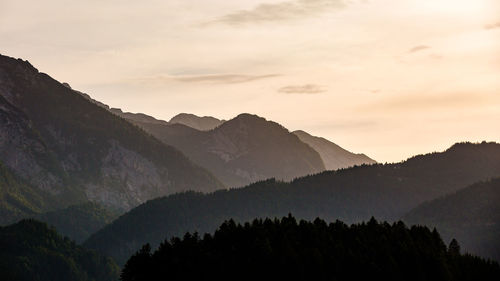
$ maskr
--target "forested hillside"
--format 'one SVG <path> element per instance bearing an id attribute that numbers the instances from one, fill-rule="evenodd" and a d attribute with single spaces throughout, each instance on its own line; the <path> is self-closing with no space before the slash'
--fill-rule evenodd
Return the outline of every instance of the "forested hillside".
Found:
<path id="1" fill-rule="evenodd" d="M 96 203 L 89 202 L 84 204 L 75 205 L 62 209 L 35 215 L 35 218 L 40 221 L 45 222 L 49 225 L 54 227 L 61 235 L 66 236 L 78 243 L 82 243 L 84 241 L 92 234 L 106 225 L 110 223 L 119 216 L 119 212 L 115 210 L 111 210 Z"/>
<path id="2" fill-rule="evenodd" d="M 255 220 L 251 223 L 237 224 L 232 220 L 224 222 L 213 235 L 186 234 L 181 238 L 174 238 L 161 244 L 158 250 L 151 252 L 150 245 L 145 245 L 140 251 L 130 258 L 123 269 L 121 276 L 123 281 L 186 280 L 377 280 L 450 280 L 483 280 L 500 280 L 500 265 L 473 256 L 460 254 L 460 245 L 454 240 L 448 248 L 435 230 L 431 231 L 425 227 L 415 227 L 407 228 L 401 221 L 393 224 L 379 223 L 373 219 L 368 222 L 349 226 L 339 221 L 328 224 L 324 220 L 317 219 L 312 222 L 301 221 L 297 222 L 295 218 L 289 216 L 278 220 Z"/>
<path id="3" fill-rule="evenodd" d="M 55 230 L 48 228 L 46 224 L 33 220 L 23 220 L 18 223 L 4 227 L 0 227 L 0 280 L 22 281 L 113 281 L 119 278 L 119 268 L 111 259 L 77 245 L 72 241 L 59 235 Z"/>
<path id="4" fill-rule="evenodd" d="M 464 248 L 468 251 L 478 255 L 493 258 L 500 262 L 500 177 L 496 179 L 475 184 L 454 193 L 432 201 L 423 203 L 403 217 L 404 221 L 411 224 L 419 224 L 437 228 L 445 240 L 453 238 L 459 239 L 462 243 Z"/>
<path id="5" fill-rule="evenodd" d="M 240 189 L 222 190 L 207 195 L 193 192 L 174 195 L 149 201 L 127 213 L 89 238 L 85 244 L 115 258 L 121 264 L 142 245 L 148 242 L 155 246 L 166 237 L 183 234 L 188 231 L 211 232 L 226 219 L 232 218 L 240 222 L 248 221 L 254 218 L 279 217 L 292 213 L 300 219 L 312 219 L 319 217 L 328 221 L 342 220 L 348 223 L 366 220 L 372 216 L 385 220 L 397 220 L 409 211 L 425 201 L 434 199 L 461 189 L 472 183 L 500 175 L 500 144 L 492 143 L 470 144 L 472 143 L 455 144 L 445 152 L 418 156 L 401 163 L 394 164 L 362 166 L 336 171 L 330 171 L 298 179 L 289 183 L 273 180 L 262 181 Z"/>

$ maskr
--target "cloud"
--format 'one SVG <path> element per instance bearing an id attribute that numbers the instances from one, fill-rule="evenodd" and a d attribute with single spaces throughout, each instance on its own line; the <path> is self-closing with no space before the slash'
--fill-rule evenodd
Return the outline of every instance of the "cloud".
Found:
<path id="1" fill-rule="evenodd" d="M 345 7 L 346 5 L 345 1 L 341 0 L 294 0 L 271 4 L 261 4 L 250 10 L 242 10 L 219 17 L 210 23 L 220 23 L 232 25 L 238 25 L 258 23 L 272 22 L 305 18 L 317 15 L 328 11 L 341 9 Z"/>
<path id="2" fill-rule="evenodd" d="M 158 82 L 175 81 L 189 83 L 201 83 L 224 84 L 233 84 L 249 82 L 264 79 L 280 76 L 280 74 L 249 75 L 243 74 L 208 74 L 206 75 L 179 75 L 159 76 L 151 78 L 141 79 L 144 81 L 153 81 Z"/>
<path id="3" fill-rule="evenodd" d="M 412 48 L 407 52 L 410 53 L 414 53 L 422 51 L 428 49 L 432 48 L 431 47 L 424 45 L 419 45 L 417 46 L 416 46 Z"/>
<path id="4" fill-rule="evenodd" d="M 316 94 L 321 93 L 326 91 L 323 86 L 312 84 L 307 84 L 303 85 L 292 85 L 283 87 L 279 89 L 278 88 L 278 92 L 288 94 Z"/>
<path id="5" fill-rule="evenodd" d="M 486 30 L 490 30 L 500 28 L 500 22 L 496 22 L 498 23 L 489 24 L 484 27 Z"/>
<path id="6" fill-rule="evenodd" d="M 250 82 L 252 81 L 270 78 L 280 76 L 279 74 L 252 75 L 234 74 L 212 74 L 208 75 L 188 76 L 173 77 L 174 80 L 184 82 L 204 82 L 211 83 L 232 84 Z"/>

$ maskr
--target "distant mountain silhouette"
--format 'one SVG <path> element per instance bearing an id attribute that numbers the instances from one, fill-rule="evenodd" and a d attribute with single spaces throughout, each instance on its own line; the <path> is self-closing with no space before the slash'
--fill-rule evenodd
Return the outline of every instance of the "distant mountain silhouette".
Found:
<path id="1" fill-rule="evenodd" d="M 251 114 L 240 114 L 235 118 L 225 122 L 211 131 L 202 131 L 180 124 L 162 124 L 140 121 L 135 118 L 130 118 L 125 115 L 121 115 L 162 141 L 177 148 L 195 162 L 209 170 L 227 186 L 232 187 L 242 186 L 257 181 L 273 177 L 286 180 L 290 180 L 297 177 L 320 172 L 325 169 L 323 162 L 319 154 L 308 145 L 304 143 L 296 136 L 279 124 Z"/>
<path id="2" fill-rule="evenodd" d="M 96 102 L 92 102 L 81 93 L 63 85 L 46 74 L 40 72 L 26 61 L 0 56 L 0 171 L 7 176 L 0 180 L 0 213 L 9 215 L 0 219 L 1 223 L 8 223 L 35 213 L 50 211 L 89 201 L 98 202 L 109 207 L 126 210 L 155 197 L 188 190 L 211 191 L 225 187 L 212 174 L 188 160 L 180 151 L 161 142 L 125 120 L 111 113 Z"/>
<path id="3" fill-rule="evenodd" d="M 163 120 L 159 120 L 153 117 L 140 113 L 136 113 L 124 112 L 120 109 L 116 108 L 110 108 L 106 106 L 110 111 L 124 118 L 132 121 L 139 122 L 154 124 L 162 124 L 166 125 L 170 124 L 168 122 Z"/>
<path id="4" fill-rule="evenodd" d="M 473 144 L 469 143 L 460 143 L 453 146 L 444 152 L 417 156 L 400 163 L 367 165 L 336 171 L 328 171 L 315 175 L 303 177 L 288 183 L 272 180 L 255 183 L 244 188 L 225 191 L 218 191 L 210 194 L 188 193 L 174 195 L 149 201 L 125 214 L 89 238 L 84 245 L 97 249 L 115 258 L 121 264 L 145 243 L 150 242 L 154 247 L 166 237 L 183 235 L 186 231 L 211 232 L 226 219 L 233 218 L 237 221 L 245 221 L 261 217 L 280 217 L 292 213 L 300 219 L 312 219 L 319 217 L 329 221 L 341 220 L 348 223 L 366 220 L 373 216 L 383 220 L 395 220 L 425 201 L 434 199 L 461 189 L 475 182 L 488 179 L 500 175 L 500 144 L 492 143 Z"/>
<path id="5" fill-rule="evenodd" d="M 119 277 L 119 267 L 110 259 L 77 245 L 72 241 L 59 235 L 56 231 L 44 224 L 34 220 L 24 220 L 15 224 L 0 228 L 0 280 L 30 281 L 34 280 L 41 281 L 66 281 L 70 280 L 81 281 L 117 281 Z"/>
<path id="6" fill-rule="evenodd" d="M 200 117 L 193 114 L 182 113 L 173 117 L 169 122 L 171 124 L 182 124 L 195 129 L 202 131 L 208 131 L 213 129 L 219 126 L 225 122 L 224 120 L 220 120 L 216 118 L 208 116 Z"/>
<path id="7" fill-rule="evenodd" d="M 415 224 L 426 225 L 430 227 L 437 227 L 445 240 L 449 241 L 453 238 L 458 239 L 466 251 L 486 257 L 493 258 L 500 262 L 500 177 L 489 181 L 481 182 L 429 202 L 425 202 L 404 216 L 403 220 L 411 224 Z"/>
<path id="8" fill-rule="evenodd" d="M 348 151 L 324 138 L 313 136 L 303 131 L 299 130 L 292 133 L 297 135 L 301 141 L 311 146 L 315 150 L 319 153 L 324 163 L 327 170 L 334 170 L 365 164 L 375 164 L 376 161 L 363 154 L 356 154 Z"/>

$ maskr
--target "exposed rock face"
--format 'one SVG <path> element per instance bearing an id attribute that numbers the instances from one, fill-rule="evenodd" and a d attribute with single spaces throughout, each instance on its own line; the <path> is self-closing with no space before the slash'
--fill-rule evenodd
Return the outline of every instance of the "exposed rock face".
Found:
<path id="1" fill-rule="evenodd" d="M 208 116 L 200 117 L 193 114 L 182 113 L 173 117 L 169 122 L 171 124 L 182 124 L 195 129 L 202 131 L 208 131 L 216 128 L 221 125 L 226 121 L 220 120 L 216 118 Z"/>
<path id="2" fill-rule="evenodd" d="M 311 146 L 315 150 L 319 153 L 324 163 L 327 170 L 334 170 L 365 164 L 375 164 L 376 161 L 363 154 L 356 154 L 346 150 L 339 146 L 323 138 L 313 136 L 303 131 L 294 131 L 293 134 L 297 135 L 301 141 Z"/>
<path id="3" fill-rule="evenodd" d="M 41 73 L 27 62 L 0 55 L 0 162 L 21 181 L 43 192 L 44 199 L 51 198 L 51 203 L 47 201 L 42 211 L 90 200 L 115 208 L 126 210 L 155 197 L 188 190 L 211 191 L 225 187 L 208 172 L 192 163 L 180 151 L 162 143 L 127 121 L 109 112 L 107 106 L 93 100 L 88 96 L 56 81 L 45 74 Z"/>

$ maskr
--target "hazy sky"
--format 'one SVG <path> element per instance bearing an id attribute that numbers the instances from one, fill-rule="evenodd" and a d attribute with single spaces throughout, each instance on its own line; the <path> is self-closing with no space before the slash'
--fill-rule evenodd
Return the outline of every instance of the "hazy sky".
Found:
<path id="1" fill-rule="evenodd" d="M 119 107 L 126 111 L 141 112 L 167 120 L 181 111 L 229 119 L 243 112 L 254 113 L 280 123 L 291 130 L 301 129 L 326 138 L 352 151 L 365 153 L 381 162 L 399 161 L 415 154 L 443 150 L 458 141 L 500 141 L 500 0 L 204 0 L 153 0 L 143 1 L 121 0 L 31 0 L 0 0 L 0 53 L 29 60 L 38 69 L 113 107 Z"/>

